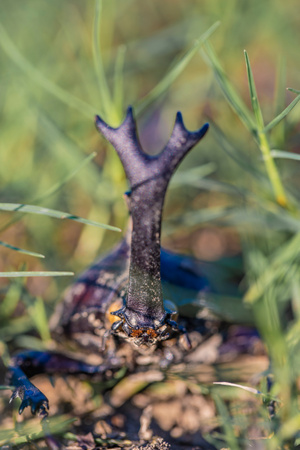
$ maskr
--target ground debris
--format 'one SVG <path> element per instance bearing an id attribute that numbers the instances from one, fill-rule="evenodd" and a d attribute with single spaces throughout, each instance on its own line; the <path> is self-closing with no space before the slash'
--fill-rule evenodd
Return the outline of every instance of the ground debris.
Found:
<path id="1" fill-rule="evenodd" d="M 254 386 L 258 381 L 253 382 L 253 376 L 268 369 L 268 357 L 261 352 L 253 351 L 252 341 L 248 339 L 248 333 L 242 329 L 230 328 L 227 332 L 229 339 L 222 343 L 219 332 L 205 340 L 199 331 L 193 330 L 192 339 L 195 345 L 190 352 L 186 352 L 176 345 L 163 347 L 150 355 L 142 355 L 134 373 L 125 370 L 120 379 L 113 380 L 111 384 L 78 376 L 55 377 L 55 388 L 51 384 L 47 376 L 39 376 L 34 379 L 35 385 L 48 395 L 51 407 L 51 415 L 61 418 L 65 414 L 78 419 L 69 426 L 68 431 L 56 436 L 55 440 L 68 450 L 114 449 L 135 450 L 215 450 L 214 446 L 202 437 L 211 435 L 219 429 L 218 414 L 210 393 L 210 389 L 223 389 L 223 394 L 228 395 L 224 387 L 215 387 L 212 382 L 220 380 Z M 245 436 L 258 437 L 264 436 L 262 428 L 256 421 L 258 400 L 251 400 L 252 409 L 245 409 L 245 405 L 249 405 L 249 393 L 243 391 L 238 394 L 242 404 L 237 415 L 233 414 L 234 421 L 238 419 Z M 3 397 L 0 401 L 0 426 L 7 428 L 13 427 L 7 396 L 4 391 Z M 30 411 L 25 411 L 23 416 L 18 417 L 18 423 L 31 418 Z M 36 441 L 36 449 L 45 449 L 45 440 Z M 246 429 L 242 419 L 246 414 L 252 429 Z M 172 364 L 161 364 L 168 356 L 170 352 Z M 128 351 L 128 360 L 133 350 L 125 345 L 121 350 Z M 225 344 L 230 344 L 230 353 L 223 352 Z M 18 448 L 29 450 L 30 446 L 26 444 Z"/>
<path id="2" fill-rule="evenodd" d="M 144 444 L 139 445 L 135 445 L 131 446 L 128 450 L 167 450 L 171 449 L 171 445 L 169 444 L 160 437 L 154 437 L 152 441 Z"/>

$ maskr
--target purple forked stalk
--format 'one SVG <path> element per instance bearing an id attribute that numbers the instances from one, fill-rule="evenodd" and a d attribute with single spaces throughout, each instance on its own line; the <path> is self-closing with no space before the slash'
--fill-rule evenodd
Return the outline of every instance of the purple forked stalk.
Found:
<path id="1" fill-rule="evenodd" d="M 111 128 L 98 116 L 96 116 L 96 126 L 103 136 L 113 145 L 121 160 L 131 187 L 130 202 L 130 208 L 132 219 L 132 230 L 131 253 L 128 291 L 126 301 L 122 309 L 113 313 L 122 319 L 113 325 L 114 330 L 122 329 L 128 336 L 139 338 L 150 341 L 157 338 L 161 340 L 169 338 L 168 327 L 179 331 L 176 322 L 170 320 L 173 311 L 164 308 L 160 269 L 160 253 L 162 212 L 166 190 L 171 177 L 181 161 L 190 149 L 197 144 L 209 128 L 207 123 L 201 129 L 195 132 L 189 132 L 184 126 L 181 113 L 177 113 L 175 124 L 170 138 L 167 144 L 160 154 L 153 156 L 146 154 L 142 149 L 138 138 L 136 125 L 131 107 L 129 107 L 124 122 L 117 128 Z"/>

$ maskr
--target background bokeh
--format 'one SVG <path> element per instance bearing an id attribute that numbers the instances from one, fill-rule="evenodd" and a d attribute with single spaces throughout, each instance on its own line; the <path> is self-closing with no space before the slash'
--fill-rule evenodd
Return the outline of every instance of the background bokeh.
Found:
<path id="1" fill-rule="evenodd" d="M 1 71 L 0 123 L 1 143 L 1 202 L 29 203 L 41 196 L 78 166 L 85 156 L 96 150 L 98 157 L 54 194 L 44 200 L 39 204 L 124 228 L 126 212 L 121 195 L 125 185 L 117 160 L 107 154 L 113 151 L 96 132 L 93 123 L 93 113 L 105 115 L 93 58 L 93 39 L 94 3 L 78 1 L 39 1 L 13 2 L 2 0 L 1 5 L 0 61 Z M 266 119 L 273 118 L 276 101 L 276 84 L 280 65 L 285 65 L 286 85 L 297 88 L 299 81 L 299 18 L 296 1 L 251 1 L 180 1 L 174 0 L 146 2 L 115 0 L 103 3 L 101 26 L 101 48 L 108 85 L 113 89 L 113 75 L 118 53 L 124 52 L 124 79 L 119 118 L 115 118 L 115 126 L 129 104 L 136 105 L 165 75 L 173 61 L 216 21 L 221 21 L 211 40 L 226 72 L 247 104 L 250 104 L 243 50 L 247 49 L 250 57 L 259 96 Z M 258 160 L 260 155 L 241 124 L 224 100 L 211 71 L 198 52 L 168 91 L 138 117 L 140 136 L 146 150 L 157 152 L 168 139 L 176 111 L 181 109 L 188 129 L 195 129 L 209 118 L 216 122 L 240 151 L 245 153 L 253 160 Z M 73 223 L 35 216 L 26 216 L 2 233 L 2 240 L 45 254 L 47 260 L 41 261 L 1 249 L 1 271 L 15 268 L 26 259 L 28 268 L 69 269 L 77 271 L 93 260 L 100 250 L 108 248 L 119 236 L 115 233 Z M 186 168 L 210 162 L 215 162 L 214 178 L 238 185 L 244 182 L 244 176 L 210 133 L 198 150 L 194 150 L 182 165 Z M 199 190 L 188 192 L 177 189 L 170 207 L 192 209 L 202 203 L 218 205 L 223 195 L 205 192 L 205 199 L 197 201 Z M 297 132 L 295 128 L 284 150 L 297 149 Z M 297 107 L 289 118 L 288 126 L 292 127 L 300 117 Z M 295 176 L 293 167 L 282 164 L 283 175 L 287 177 Z M 291 92 L 281 92 L 286 105 L 294 96 Z M 2 212 L 2 229 L 10 217 Z"/>
<path id="2" fill-rule="evenodd" d="M 274 201 L 272 189 L 265 171 L 264 162 L 256 141 L 226 100 L 215 77 L 204 47 L 200 47 L 172 83 L 166 82 L 161 94 L 152 97 L 148 95 L 193 46 L 195 41 L 215 23 L 220 22 L 209 39 L 226 74 L 249 109 L 251 104 L 243 49 L 248 52 L 265 123 L 271 122 L 297 95 L 285 88 L 299 89 L 300 53 L 300 16 L 298 0 L 239 0 L 154 0 L 150 2 L 134 0 L 103 0 L 100 22 L 94 19 L 101 2 L 74 0 L 2 0 L 0 7 L 0 202 L 39 205 L 126 229 L 127 212 L 122 196 L 127 187 L 122 168 L 113 150 L 96 131 L 92 118 L 97 113 L 113 126 L 119 125 L 129 104 L 135 108 L 141 142 L 147 152 L 156 153 L 164 146 L 170 135 L 177 110 L 182 111 L 187 128 L 194 131 L 207 121 L 213 125 L 207 136 L 186 158 L 172 180 L 166 201 L 163 228 L 163 243 L 169 248 L 210 261 L 240 254 L 245 248 L 240 236 L 246 229 L 265 255 L 298 232 L 299 170 L 297 160 L 277 159 L 276 163 L 283 183 L 292 200 L 293 227 L 287 229 L 279 223 L 280 211 L 269 205 Z M 56 220 L 47 216 L 0 212 L 1 241 L 45 255 L 45 259 L 39 259 L 0 246 L 0 271 L 27 270 L 45 270 L 74 271 L 76 275 L 121 238 L 119 233 L 67 220 Z M 44 297 L 46 314 L 50 315 L 63 290 L 71 282 L 69 277 L 47 278 L 11 281 L 0 278 L 3 298 L 9 293 L 19 295 L 24 288 L 28 294 L 11 313 L 13 318 L 27 313 L 29 298 Z M 271 149 L 300 153 L 300 109 L 298 104 L 272 132 L 270 139 Z M 7 328 L 1 335 L 0 356 L 7 357 L 8 351 L 21 341 L 17 339 L 18 328 Z M 259 210 L 254 216 L 238 209 L 251 202 L 245 192 L 261 198 L 261 209 L 269 208 L 274 217 L 264 217 Z M 19 332 L 26 333 L 35 327 L 30 313 Z M 93 152 L 98 152 L 90 162 L 82 166 L 83 160 Z"/>

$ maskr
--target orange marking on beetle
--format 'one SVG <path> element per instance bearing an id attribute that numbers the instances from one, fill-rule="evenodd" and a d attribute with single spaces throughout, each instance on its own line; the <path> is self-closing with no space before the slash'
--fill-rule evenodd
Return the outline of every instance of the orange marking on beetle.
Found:
<path id="1" fill-rule="evenodd" d="M 153 329 L 149 329 L 148 328 L 147 333 L 151 338 L 156 338 L 158 336 L 157 332 Z"/>
<path id="2" fill-rule="evenodd" d="M 123 303 L 124 302 L 120 299 L 118 299 L 112 303 L 109 307 L 106 312 L 106 317 L 108 321 L 110 324 L 111 325 L 115 322 L 121 319 L 118 316 L 112 315 L 111 316 L 111 312 L 113 312 L 117 311 L 122 307 Z"/>
<path id="3" fill-rule="evenodd" d="M 136 338 L 141 336 L 143 332 L 143 330 L 142 329 L 138 329 L 136 330 L 132 330 L 131 333 L 131 337 L 132 337 Z"/>

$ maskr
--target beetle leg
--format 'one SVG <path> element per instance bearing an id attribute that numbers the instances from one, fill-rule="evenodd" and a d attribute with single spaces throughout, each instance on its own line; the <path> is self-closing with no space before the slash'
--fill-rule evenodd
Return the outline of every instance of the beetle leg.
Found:
<path id="1" fill-rule="evenodd" d="M 19 410 L 19 414 L 22 414 L 23 410 L 30 405 L 32 414 L 37 414 L 41 417 L 44 418 L 48 416 L 49 402 L 46 396 L 37 388 L 29 381 L 25 374 L 20 368 L 14 367 L 9 367 L 10 375 L 10 382 L 15 388 L 10 399 L 10 404 L 15 398 L 19 397 L 22 401 Z"/>
<path id="2" fill-rule="evenodd" d="M 184 339 L 185 345 L 187 348 L 187 349 L 191 349 L 191 342 L 189 338 L 187 330 L 181 325 L 180 325 L 176 322 L 170 319 L 167 319 L 166 322 L 171 328 L 172 330 L 177 332 L 183 335 Z"/>
<path id="3" fill-rule="evenodd" d="M 52 353 L 37 351 L 28 351 L 14 356 L 8 369 L 7 379 L 8 384 L 14 387 L 10 402 L 19 397 L 22 401 L 19 411 L 20 415 L 26 407 L 30 405 L 32 414 L 37 414 L 42 418 L 47 417 L 48 413 L 49 403 L 47 397 L 29 381 L 30 377 L 38 374 L 45 373 L 49 375 L 57 373 L 66 374 L 89 374 L 87 375 L 103 374 L 109 369 L 117 368 L 116 361 L 108 360 L 108 362 L 97 366 L 86 363 L 82 361 L 73 359 L 58 353 Z"/>
<path id="4" fill-rule="evenodd" d="M 113 323 L 111 327 L 111 330 L 108 330 L 109 333 L 114 332 L 119 331 L 122 326 L 124 321 L 122 319 L 120 320 L 119 320 Z M 105 335 L 107 333 L 106 331 Z"/>

